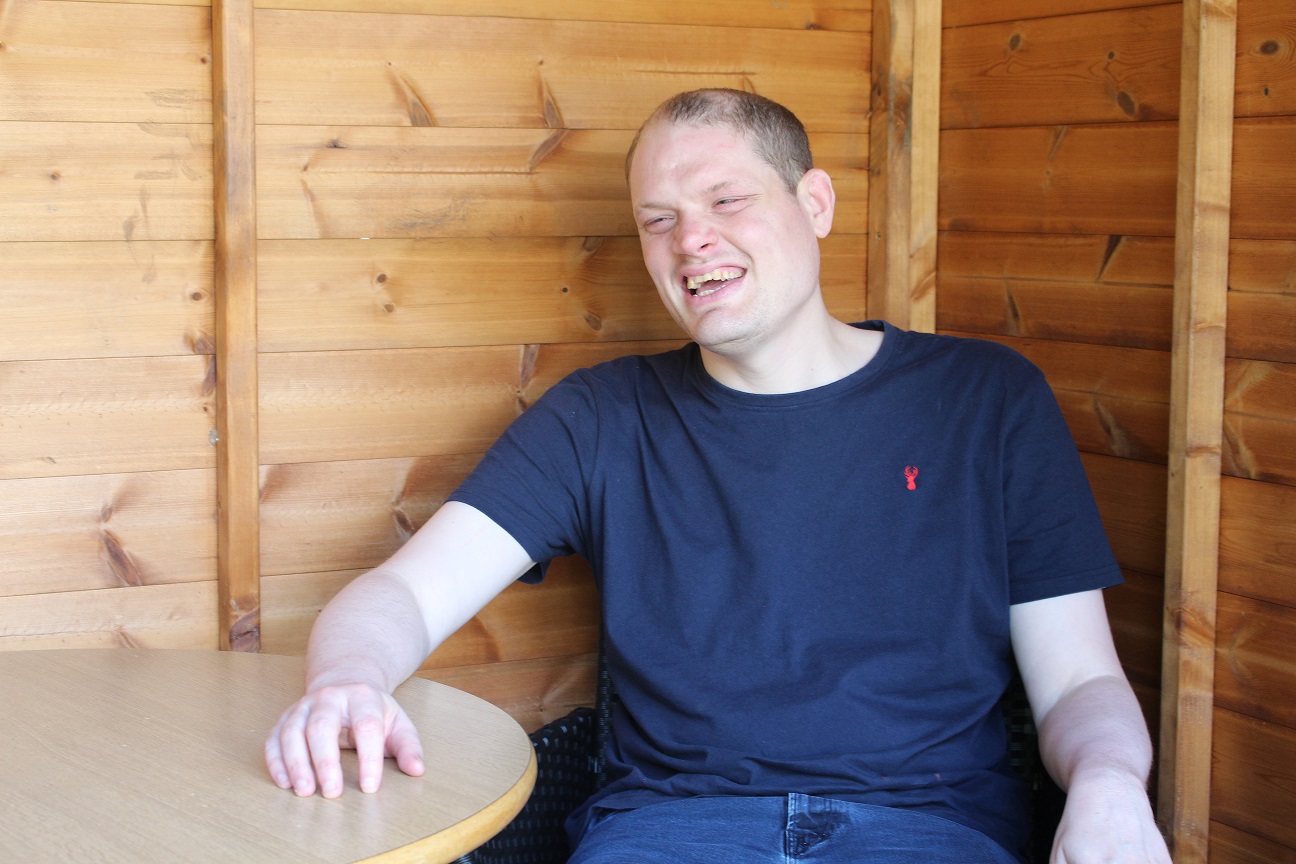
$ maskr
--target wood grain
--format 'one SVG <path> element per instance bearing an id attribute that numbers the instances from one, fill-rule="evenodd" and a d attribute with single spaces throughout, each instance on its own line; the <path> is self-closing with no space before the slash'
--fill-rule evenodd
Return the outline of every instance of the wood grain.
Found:
<path id="1" fill-rule="evenodd" d="M 1133 124 L 1064 126 L 942 131 L 941 139 L 940 227 L 945 230 L 1174 236 L 1177 126 L 1166 121 Z"/>
<path id="2" fill-rule="evenodd" d="M 1224 471 L 1235 476 L 1296 485 L 1296 365 L 1243 360 L 1229 360 L 1226 367 L 1224 409 Z"/>
<path id="3" fill-rule="evenodd" d="M 1291 818 L 1296 806 L 1296 729 L 1251 718 L 1218 707 L 1214 712 L 1214 740 L 1211 783 L 1211 819 L 1290 848 L 1296 848 L 1296 825 Z"/>
<path id="4" fill-rule="evenodd" d="M 1174 249 L 1173 238 L 1118 235 L 1084 235 L 946 231 L 941 233 L 939 263 L 941 275 L 1023 280 L 1164 286 L 1173 286 Z"/>
<path id="5" fill-rule="evenodd" d="M 1226 342 L 1226 351 L 1229 357 L 1296 363 L 1296 242 L 1279 240 L 1264 241 L 1234 240 L 1230 245 L 1229 302 L 1228 313 L 1229 327 Z"/>
<path id="6" fill-rule="evenodd" d="M 941 88 L 941 125 L 942 129 L 1165 120 L 1178 117 L 1181 12 L 1178 3 L 1074 15 L 1052 16 L 952 29 L 947 32 L 943 53 Z"/>
<path id="7" fill-rule="evenodd" d="M 701 6 L 688 0 L 662 0 L 649 4 L 633 0 L 552 0 L 540 8 L 531 0 L 424 0 L 259 0 L 258 7 L 265 8 L 483 16 L 531 19 L 590 21 L 701 26 L 735 26 L 736 21 L 747 27 L 806 30 L 868 31 L 871 22 L 869 0 L 781 0 L 777 3 L 753 4 L 747 0 L 717 0 Z"/>
<path id="8" fill-rule="evenodd" d="M 0 121 L 97 122 L 128 122 L 152 124 L 202 124 L 211 122 L 211 52 L 208 14 L 197 8 L 25 0 L 8 0 L 4 7 L 0 77 Z"/>
<path id="9" fill-rule="evenodd" d="M 0 271 L 0 360 L 68 359 L 174 355 L 213 350 L 212 245 L 206 242 L 112 242 L 59 242 L 5 243 L 0 249 L 5 265 Z"/>
<path id="10" fill-rule="evenodd" d="M 1296 145 L 1296 116 L 1240 118 L 1235 125 L 1231 227 L 1231 236 L 1238 238 L 1296 239 L 1296 226 L 1290 216 L 1296 209 L 1296 177 L 1283 168 Z"/>
<path id="11" fill-rule="evenodd" d="M 1296 689 L 1296 658 L 1292 656 L 1291 646 L 1296 643 L 1296 608 L 1252 599 L 1221 592 L 1218 601 L 1218 634 L 1215 663 L 1215 702 L 1221 707 L 1262 720 L 1296 728 L 1296 707 L 1290 696 Z"/>
<path id="12" fill-rule="evenodd" d="M 1296 34 L 1294 11 L 1291 0 L 1273 0 L 1264 3 L 1246 2 L 1238 5 L 1238 40 L 1236 76 L 1235 114 L 1240 117 L 1296 114 Z"/>
<path id="13" fill-rule="evenodd" d="M 421 677 L 447 684 L 491 702 L 509 714 L 524 728 L 533 730 L 562 717 L 575 708 L 593 705 L 597 667 L 596 655 L 592 653 L 578 657 L 547 658 L 425 670 L 417 673 Z"/>
<path id="14" fill-rule="evenodd" d="M 1042 369 L 1051 386 L 1080 451 L 1165 464 L 1167 451 L 1169 372 L 1169 353 L 1108 346 L 954 332 L 950 335 L 987 338 L 1016 349 Z"/>
<path id="15" fill-rule="evenodd" d="M 1156 576 L 1162 575 L 1164 569 L 1165 503 L 1165 467 L 1150 463 L 1094 454 L 1080 454 L 1111 545 L 1122 568 Z"/>
<path id="16" fill-rule="evenodd" d="M 215 459 L 209 436 L 212 429 L 212 359 L 206 356 L 83 360 L 12 361 L 0 363 L 0 478 L 44 477 L 214 467 Z"/>
<path id="17" fill-rule="evenodd" d="M 1227 0 L 1186 0 L 1183 9 L 1183 47 L 1176 225 L 1175 284 L 1167 502 L 1166 570 L 1158 808 L 1177 859 L 1186 863 L 1207 861 L 1211 804 L 1210 764 L 1220 521 L 1220 482 L 1230 215 L 1236 4 Z"/>
<path id="18" fill-rule="evenodd" d="M 314 462 L 263 466 L 261 473 L 261 524 L 262 536 L 261 571 L 264 576 L 375 567 L 392 554 L 431 516 L 479 460 L 479 453 L 404 459 L 369 459 L 347 462 Z"/>
<path id="19" fill-rule="evenodd" d="M 260 610 L 258 456 L 257 242 L 255 168 L 255 96 L 253 82 L 253 0 L 214 0 L 212 9 L 214 94 L 218 108 L 214 115 L 215 207 L 216 388 L 215 397 L 217 434 L 218 574 L 222 650 L 256 651 L 260 648 Z"/>
<path id="20" fill-rule="evenodd" d="M 45 593 L 4 598 L 0 605 L 0 651 L 63 648 L 169 648 L 216 649 L 218 636 L 217 589 L 215 580 L 209 581 Z"/>
<path id="21" fill-rule="evenodd" d="M 4 219 L 0 219 L 0 241 L 167 240 L 204 240 L 213 238 L 211 126 L 201 124 L 30 122 L 6 122 L 0 142 L 0 177 L 5 186 Z"/>
<path id="22" fill-rule="evenodd" d="M 1223 591 L 1290 606 L 1296 608 L 1296 519 L 1290 518 L 1296 511 L 1296 487 L 1225 477 L 1221 484 L 1221 512 L 1219 588 Z"/>
<path id="23" fill-rule="evenodd" d="M 943 23 L 947 28 L 1032 18 L 1047 18 L 1105 10 L 1159 5 L 1165 0 L 996 0 L 991 3 L 965 2 L 948 2 L 943 4 Z"/>
<path id="24" fill-rule="evenodd" d="M 1164 583 L 1158 576 L 1127 570 L 1124 584 L 1104 590 L 1109 620 L 1119 657 L 1130 680 L 1155 692 L 1160 687 L 1161 669 L 1161 625 Z M 1152 714 L 1156 717 L 1159 701 L 1158 694 Z"/>
<path id="25" fill-rule="evenodd" d="M 643 265 L 638 240 L 629 237 L 400 240 L 262 241 L 258 278 L 259 346 L 264 352 L 667 339 L 682 335 L 663 307 Z M 821 284 L 829 309 L 847 321 L 865 319 L 865 242 L 856 235 L 833 234 L 821 243 Z"/>
<path id="26" fill-rule="evenodd" d="M 27 595 L 215 579 L 214 472 L 204 470 L 110 474 L 0 481 L 0 545 L 5 551 L 0 557 L 0 596 Z"/>
<path id="27" fill-rule="evenodd" d="M 1173 292 L 1167 287 L 978 278 L 941 276 L 937 296 L 937 319 L 942 329 L 990 335 L 1091 343 L 1164 351 L 1170 350 L 1170 326 Z"/>
<path id="28" fill-rule="evenodd" d="M 630 132 L 503 129 L 262 126 L 258 132 L 258 224 L 261 239 L 316 238 L 407 238 L 637 235 L 630 213 L 623 175 L 624 155 L 632 137 Z M 866 232 L 867 154 L 859 135 L 825 134 L 811 137 L 817 163 L 832 175 L 839 199 L 835 228 L 844 234 Z"/>
<path id="29" fill-rule="evenodd" d="M 794 30 L 500 18 L 262 10 L 256 15 L 258 121 L 265 124 L 635 130 L 660 102 L 680 91 L 706 85 L 752 90 L 789 106 L 810 130 L 860 134 L 867 128 L 869 42 L 867 34 L 808 29 Z"/>
<path id="30" fill-rule="evenodd" d="M 1239 830 L 1221 822 L 1212 822 L 1210 828 L 1210 861 L 1214 864 L 1296 864 L 1296 848 L 1290 848 Z"/>

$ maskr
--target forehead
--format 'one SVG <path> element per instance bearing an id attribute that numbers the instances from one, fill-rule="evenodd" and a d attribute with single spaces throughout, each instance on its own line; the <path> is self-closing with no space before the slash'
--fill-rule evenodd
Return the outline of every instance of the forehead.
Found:
<path id="1" fill-rule="evenodd" d="M 730 125 L 693 125 L 655 121 L 643 130 L 634 154 L 629 177 L 632 200 L 638 206 L 642 197 L 664 187 L 686 186 L 704 190 L 719 184 L 747 180 L 766 182 L 777 177 L 776 171 L 755 153 L 748 138 Z"/>

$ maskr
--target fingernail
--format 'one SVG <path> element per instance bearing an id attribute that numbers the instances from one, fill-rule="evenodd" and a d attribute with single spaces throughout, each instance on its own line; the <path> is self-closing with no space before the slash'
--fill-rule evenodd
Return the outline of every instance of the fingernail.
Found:
<path id="1" fill-rule="evenodd" d="M 370 793 L 374 792 L 378 788 L 378 784 L 376 780 L 372 778 L 366 778 L 361 781 L 361 789 L 363 792 Z"/>

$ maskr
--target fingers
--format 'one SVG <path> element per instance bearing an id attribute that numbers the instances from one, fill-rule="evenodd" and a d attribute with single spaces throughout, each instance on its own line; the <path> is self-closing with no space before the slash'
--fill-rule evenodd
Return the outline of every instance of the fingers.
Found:
<path id="1" fill-rule="evenodd" d="M 325 798 L 335 798 L 342 794 L 344 784 L 340 756 L 342 747 L 352 746 L 356 750 L 359 764 L 359 785 L 364 792 L 374 792 L 380 787 L 385 755 L 394 756 L 401 771 L 412 776 L 421 776 L 424 770 L 423 755 L 417 732 L 406 714 L 391 697 L 370 687 L 355 686 L 322 689 L 308 695 L 286 711 L 265 742 L 265 761 L 272 779 L 282 789 L 291 789 L 299 796 L 313 795 L 317 787 Z"/>

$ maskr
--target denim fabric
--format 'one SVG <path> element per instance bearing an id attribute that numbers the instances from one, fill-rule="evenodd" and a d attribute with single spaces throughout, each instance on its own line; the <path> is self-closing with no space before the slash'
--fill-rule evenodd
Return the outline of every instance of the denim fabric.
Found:
<path id="1" fill-rule="evenodd" d="M 918 812 L 798 794 L 775 797 L 705 797 L 674 800 L 625 811 L 595 810 L 570 864 L 793 864 L 1017 864 L 1015 857 L 981 832 L 942 818 Z"/>

